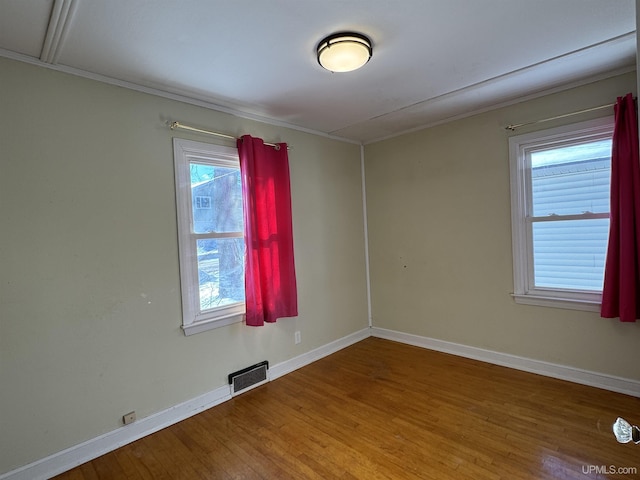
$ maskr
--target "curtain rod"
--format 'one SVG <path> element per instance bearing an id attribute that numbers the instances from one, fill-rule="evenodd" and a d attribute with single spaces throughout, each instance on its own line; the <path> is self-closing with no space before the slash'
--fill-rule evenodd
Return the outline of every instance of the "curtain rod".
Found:
<path id="1" fill-rule="evenodd" d="M 505 127 L 506 130 L 515 131 L 516 129 L 521 127 L 549 121 L 563 118 L 571 116 L 589 112 L 606 108 L 612 107 L 616 104 L 608 104 L 573 112 L 548 118 L 530 122 L 518 124 L 512 124 Z"/>
<path id="2" fill-rule="evenodd" d="M 169 124 L 171 130 L 179 129 L 191 131 L 219 137 L 234 140 L 238 140 L 238 137 L 226 134 L 198 128 L 186 125 L 176 121 L 174 121 Z M 272 143 L 264 142 L 264 145 L 271 146 L 279 150 L 280 145 Z M 288 145 L 287 150 L 291 149 Z"/>

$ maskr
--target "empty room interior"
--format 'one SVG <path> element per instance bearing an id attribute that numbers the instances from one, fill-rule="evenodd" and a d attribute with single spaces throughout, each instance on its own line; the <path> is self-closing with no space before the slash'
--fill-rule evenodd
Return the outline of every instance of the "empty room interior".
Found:
<path id="1" fill-rule="evenodd" d="M 637 156 L 637 4 L 632 0 L 516 0 L 188 1 L 8 0 L 0 8 L 0 479 L 240 478 L 521 479 L 640 478 L 640 322 L 616 303 L 621 297 L 613 280 L 613 230 L 626 207 L 613 206 L 622 160 L 623 112 L 636 122 L 626 133 Z M 290 209 L 276 217 L 290 232 L 270 234 L 271 257 L 254 278 L 253 214 L 255 178 L 247 174 L 254 152 L 273 154 L 273 164 L 285 165 L 286 182 L 267 185 Z M 254 320 L 255 289 L 288 304 Z M 209 225 L 207 214 L 241 225 L 234 229 Z M 574 207 L 566 198 L 573 195 L 588 199 Z M 352 48 L 359 65 L 346 67 Z"/>

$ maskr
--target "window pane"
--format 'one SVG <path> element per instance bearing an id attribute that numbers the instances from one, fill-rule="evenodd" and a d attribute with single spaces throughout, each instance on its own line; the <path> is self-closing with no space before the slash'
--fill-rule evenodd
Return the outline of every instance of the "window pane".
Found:
<path id="1" fill-rule="evenodd" d="M 214 233 L 243 232 L 242 192 L 239 169 L 195 163 L 190 163 L 191 181 L 191 191 L 194 233 Z"/>
<path id="2" fill-rule="evenodd" d="M 580 214 L 585 212 L 602 213 L 609 213 L 610 160 L 611 150 L 611 139 L 551 149 L 531 153 L 532 179 L 532 192 L 533 216 L 538 217 L 552 215 L 565 215 Z"/>
<path id="3" fill-rule="evenodd" d="M 604 272 L 604 265 L 608 239 L 609 219 L 590 219 L 586 220 L 533 222 L 534 268 L 535 287 L 598 291 L 602 291 Z"/>
<path id="4" fill-rule="evenodd" d="M 200 310 L 206 310 L 245 301 L 244 286 L 244 238 L 226 238 L 224 239 L 206 239 L 197 241 L 199 287 L 200 299 Z"/>

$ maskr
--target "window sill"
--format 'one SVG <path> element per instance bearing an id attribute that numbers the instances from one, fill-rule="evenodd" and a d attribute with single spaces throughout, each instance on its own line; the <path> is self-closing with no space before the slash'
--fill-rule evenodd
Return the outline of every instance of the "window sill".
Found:
<path id="1" fill-rule="evenodd" d="M 244 321 L 244 314 L 235 313 L 224 317 L 218 317 L 206 320 L 203 320 L 182 326 L 183 331 L 185 336 L 188 336 L 204 332 L 206 331 Z"/>
<path id="2" fill-rule="evenodd" d="M 577 310 L 595 312 L 600 312 L 601 303 L 599 302 L 586 300 L 540 296 L 527 294 L 511 294 L 517 304 L 521 304 L 539 306 Z"/>

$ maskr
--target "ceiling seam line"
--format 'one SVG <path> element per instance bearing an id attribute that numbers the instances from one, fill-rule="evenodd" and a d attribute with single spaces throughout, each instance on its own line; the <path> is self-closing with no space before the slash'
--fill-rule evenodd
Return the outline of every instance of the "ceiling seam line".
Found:
<path id="1" fill-rule="evenodd" d="M 468 90 L 473 90 L 478 88 L 523 72 L 539 67 L 548 63 L 572 56 L 594 48 L 624 39 L 631 35 L 635 35 L 635 30 L 604 41 L 597 43 L 539 62 L 502 74 L 477 82 L 437 96 L 421 100 L 415 102 L 398 108 L 394 110 L 370 117 L 363 121 L 333 130 L 328 133 L 333 134 L 357 125 L 362 124 L 389 116 L 417 106 L 430 103 L 458 95 Z"/>
<path id="2" fill-rule="evenodd" d="M 45 38 L 41 52 L 40 59 L 44 62 L 51 64 L 56 64 L 67 35 L 69 24 L 77 3 L 75 0 L 55 0 L 45 36 Z"/>

